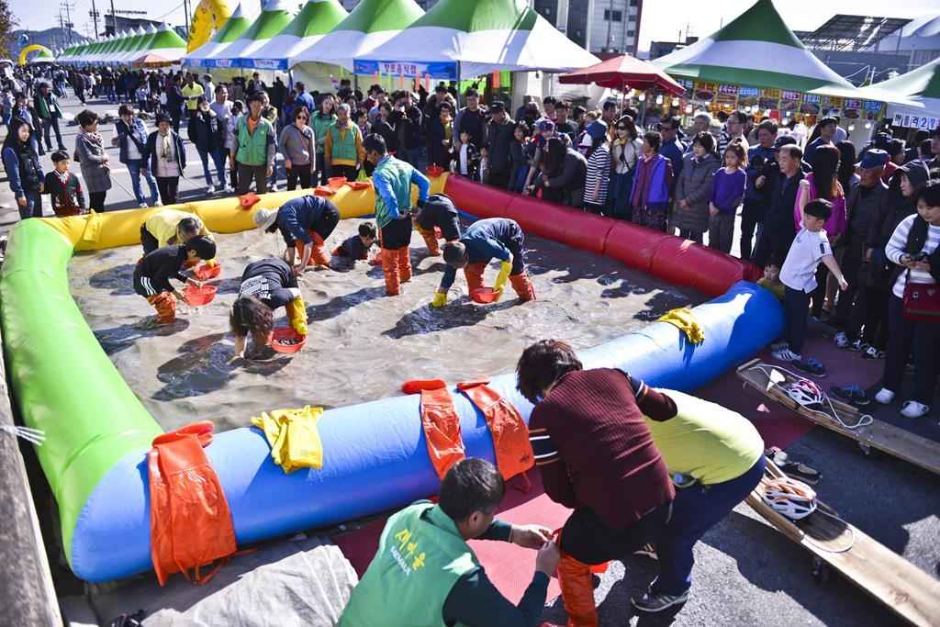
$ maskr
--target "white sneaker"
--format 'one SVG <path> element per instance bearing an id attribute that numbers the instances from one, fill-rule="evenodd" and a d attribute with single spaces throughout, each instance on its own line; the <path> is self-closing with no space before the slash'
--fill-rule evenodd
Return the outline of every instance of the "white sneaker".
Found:
<path id="1" fill-rule="evenodd" d="M 209 195 L 213 195 L 217 193 L 217 188 L 213 185 L 209 185 L 207 188 L 207 194 Z"/>
<path id="2" fill-rule="evenodd" d="M 155 204 L 153 205 L 156 207 L 162 207 L 163 205 L 162 200 L 157 200 Z"/>
<path id="3" fill-rule="evenodd" d="M 776 352 L 789 347 L 788 341 L 784 341 L 780 340 L 782 341 L 777 341 L 771 344 L 770 347 L 772 352 Z"/>
<path id="4" fill-rule="evenodd" d="M 787 348 L 772 352 L 772 356 L 779 361 L 790 362 L 800 361 L 802 359 L 801 355 L 794 352 L 788 347 Z"/>
<path id="5" fill-rule="evenodd" d="M 910 400 L 905 402 L 901 411 L 902 416 L 913 419 L 920 418 L 928 414 L 930 409 L 928 406 L 912 400 Z"/>
<path id="6" fill-rule="evenodd" d="M 880 404 L 889 405 L 894 401 L 896 393 L 886 388 L 882 388 L 875 396 L 875 400 Z"/>
<path id="7" fill-rule="evenodd" d="M 834 337 L 834 342 L 838 348 L 843 349 L 850 347 L 850 342 L 845 332 L 838 332 Z"/>
<path id="8" fill-rule="evenodd" d="M 148 204 L 145 202 L 141 202 L 143 203 L 139 203 L 139 208 L 149 208 Z"/>
<path id="9" fill-rule="evenodd" d="M 233 194 L 235 191 L 235 189 L 229 185 L 224 186 L 224 193 L 227 194 Z"/>

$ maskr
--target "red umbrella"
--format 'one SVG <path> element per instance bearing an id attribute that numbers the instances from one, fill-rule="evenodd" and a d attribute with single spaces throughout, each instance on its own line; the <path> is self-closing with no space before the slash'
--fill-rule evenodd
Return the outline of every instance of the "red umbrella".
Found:
<path id="1" fill-rule="evenodd" d="M 659 68 L 652 64 L 635 58 L 629 55 L 622 55 L 583 69 L 560 76 L 559 82 L 565 84 L 587 84 L 594 83 L 602 87 L 625 90 L 630 88 L 642 91 L 653 89 L 657 89 L 677 95 L 685 94 L 685 89 Z"/>

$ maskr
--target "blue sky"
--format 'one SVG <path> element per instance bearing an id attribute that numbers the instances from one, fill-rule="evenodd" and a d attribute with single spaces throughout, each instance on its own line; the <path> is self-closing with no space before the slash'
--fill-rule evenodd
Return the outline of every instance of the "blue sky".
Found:
<path id="1" fill-rule="evenodd" d="M 690 25 L 692 34 L 704 37 L 751 6 L 754 0 L 645 0 L 641 25 L 641 49 L 647 49 L 651 40 L 674 40 L 681 29 L 685 33 L 686 24 Z M 905 0 L 891 4 L 880 0 L 776 0 L 776 6 L 793 30 L 814 30 L 836 13 L 861 14 L 881 16 L 888 12 L 891 17 L 914 17 L 928 13 L 940 13 L 940 0 Z M 13 14 L 19 19 L 21 28 L 39 30 L 58 25 L 58 0 L 9 0 Z M 174 25 L 183 25 L 182 1 L 168 0 L 159 3 L 152 0 L 114 0 L 115 9 L 146 10 L 148 19 L 164 19 Z M 85 33 L 85 23 L 90 21 L 88 15 L 92 5 L 91 0 L 74 0 L 76 9 L 72 17 L 80 32 Z M 110 9 L 110 0 L 95 0 L 98 11 L 102 14 Z M 260 7 L 260 0 L 246 0 L 257 11 Z M 198 0 L 192 0 L 192 7 L 198 6 Z"/>

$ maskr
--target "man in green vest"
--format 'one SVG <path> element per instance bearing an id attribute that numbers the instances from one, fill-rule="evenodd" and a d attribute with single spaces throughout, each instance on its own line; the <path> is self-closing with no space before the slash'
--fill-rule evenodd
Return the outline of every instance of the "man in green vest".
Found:
<path id="1" fill-rule="evenodd" d="M 261 93 L 255 92 L 249 96 L 249 113 L 238 118 L 235 135 L 236 144 L 231 152 L 232 161 L 238 163 L 237 176 L 238 182 L 237 191 L 238 196 L 248 193 L 252 180 L 255 180 L 257 193 L 262 194 L 267 192 L 267 178 L 272 175 L 276 150 L 275 130 L 269 121 L 262 117 L 263 101 Z"/>
<path id="2" fill-rule="evenodd" d="M 351 109 L 348 104 L 342 103 L 337 108 L 337 121 L 328 129 L 324 144 L 324 154 L 326 162 L 331 170 L 331 175 L 337 177 L 345 177 L 350 181 L 356 180 L 359 169 L 363 161 L 363 139 L 362 134 L 358 126 L 350 121 Z"/>
<path id="3" fill-rule="evenodd" d="M 550 529 L 536 525 L 514 525 L 494 519 L 495 513 L 504 494 L 504 481 L 494 465 L 482 459 L 466 458 L 454 465 L 442 481 L 439 503 L 420 501 L 395 514 L 388 520 L 380 539 L 378 552 L 352 595 L 339 623 L 340 627 L 429 627 L 461 625 L 481 625 L 507 627 L 534 627 L 540 623 L 550 576 L 555 570 L 561 554 L 550 538 Z M 491 584 L 468 543 L 469 539 L 501 540 L 538 550 L 533 578 L 519 604 L 514 606 Z"/>
<path id="4" fill-rule="evenodd" d="M 387 154 L 387 148 L 384 138 L 377 134 L 370 134 L 363 143 L 366 157 L 375 167 L 372 175 L 376 199 L 375 216 L 380 235 L 381 256 L 387 295 L 394 296 L 400 294 L 400 283 L 409 281 L 412 275 L 409 249 L 412 232 L 411 207 L 411 184 L 418 186 L 417 207 L 423 207 L 429 196 L 430 180 L 409 164 Z"/>

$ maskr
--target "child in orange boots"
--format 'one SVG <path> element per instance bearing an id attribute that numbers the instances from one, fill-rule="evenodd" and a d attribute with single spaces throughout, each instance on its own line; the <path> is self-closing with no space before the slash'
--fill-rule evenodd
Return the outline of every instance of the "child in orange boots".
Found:
<path id="1" fill-rule="evenodd" d="M 145 298 L 157 310 L 157 324 L 167 324 L 175 322 L 177 300 L 187 302 L 185 296 L 170 284 L 170 278 L 201 288 L 201 282 L 183 275 L 182 271 L 187 262 L 209 261 L 215 258 L 217 244 L 206 236 L 196 236 L 183 245 L 164 247 L 151 252 L 138 262 L 133 275 L 134 292 Z"/>

